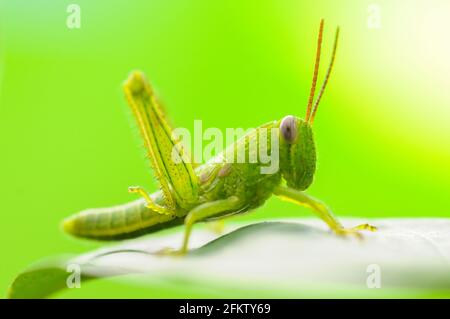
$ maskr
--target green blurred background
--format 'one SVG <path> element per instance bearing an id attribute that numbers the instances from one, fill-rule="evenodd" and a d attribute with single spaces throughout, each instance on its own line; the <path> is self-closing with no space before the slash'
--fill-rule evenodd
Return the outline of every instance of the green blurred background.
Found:
<path id="1" fill-rule="evenodd" d="M 316 119 L 315 130 L 319 158 L 316 179 L 309 192 L 327 202 L 339 216 L 384 217 L 450 217 L 450 67 L 449 56 L 450 4 L 446 1 L 373 1 L 229 0 L 75 1 L 81 8 L 81 29 L 69 29 L 66 25 L 68 1 L 42 0 L 0 0 L 0 50 L 1 232 L 0 295 L 4 294 L 13 277 L 31 263 L 48 255 L 83 252 L 98 247 L 98 243 L 72 239 L 62 233 L 58 225 L 63 218 L 81 209 L 123 203 L 135 198 L 126 192 L 129 185 L 142 185 L 150 189 L 156 188 L 135 126 L 122 94 L 121 85 L 131 70 L 140 69 L 147 73 L 165 104 L 175 126 L 192 128 L 194 119 L 202 119 L 204 127 L 252 127 L 291 114 L 303 116 L 310 84 L 319 19 L 326 18 L 323 61 L 328 61 L 335 25 L 341 25 L 341 40 L 334 72 Z M 192 288 L 157 290 L 107 281 L 86 284 L 91 288 L 63 292 L 62 297 L 196 297 L 215 296 Z M 255 219 L 312 215 L 308 211 L 273 198 L 259 211 L 240 219 Z M 377 4 L 380 10 L 381 28 L 368 28 L 371 2 Z"/>

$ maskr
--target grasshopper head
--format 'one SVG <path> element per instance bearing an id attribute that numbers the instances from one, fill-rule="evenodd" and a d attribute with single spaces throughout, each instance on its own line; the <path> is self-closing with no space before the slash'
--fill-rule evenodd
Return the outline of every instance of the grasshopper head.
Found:
<path id="1" fill-rule="evenodd" d="M 324 22 L 322 18 L 320 25 L 314 71 L 305 119 L 289 115 L 285 117 L 279 122 L 280 138 L 280 165 L 282 175 L 288 186 L 298 190 L 304 190 L 308 188 L 312 182 L 316 167 L 316 153 L 312 127 L 317 110 L 329 79 L 334 62 L 337 47 L 339 32 L 339 28 L 337 28 L 330 62 L 322 86 L 313 104 L 319 67 L 322 38 Z"/>
<path id="2" fill-rule="evenodd" d="M 312 128 L 310 124 L 301 118 L 290 115 L 288 115 L 279 122 L 280 136 L 280 167 L 283 178 L 286 180 L 288 186 L 300 190 L 304 190 L 308 188 L 312 182 L 316 166 L 316 154 Z"/>

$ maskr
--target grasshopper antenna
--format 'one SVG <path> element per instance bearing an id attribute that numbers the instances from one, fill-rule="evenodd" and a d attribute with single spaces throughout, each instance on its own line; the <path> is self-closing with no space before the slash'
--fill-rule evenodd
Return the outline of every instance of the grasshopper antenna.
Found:
<path id="1" fill-rule="evenodd" d="M 320 90 L 318 95 L 314 103 L 313 110 L 310 119 L 310 123 L 312 126 L 318 107 L 318 106 L 322 97 L 328 82 L 334 63 L 338 43 L 339 33 L 339 27 L 337 27 L 334 41 L 332 54 L 330 63 L 326 72 L 326 74 Z"/>
<path id="2" fill-rule="evenodd" d="M 316 54 L 316 58 L 315 63 L 313 76 L 310 93 L 307 108 L 305 119 L 307 123 L 308 122 L 310 118 L 312 109 L 313 100 L 315 93 L 317 79 L 320 61 L 321 49 L 323 31 L 324 23 L 324 19 L 321 19 L 320 24 L 318 39 Z"/>

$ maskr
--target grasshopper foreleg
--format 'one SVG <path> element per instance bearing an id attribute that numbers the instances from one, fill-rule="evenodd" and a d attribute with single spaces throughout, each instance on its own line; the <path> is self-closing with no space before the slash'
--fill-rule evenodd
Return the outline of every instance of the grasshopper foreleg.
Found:
<path id="1" fill-rule="evenodd" d="M 378 229 L 376 227 L 368 224 L 362 224 L 355 227 L 349 228 L 344 228 L 340 223 L 334 216 L 330 209 L 323 203 L 317 199 L 310 196 L 305 193 L 288 187 L 283 186 L 279 186 L 274 189 L 274 194 L 288 201 L 293 202 L 299 205 L 307 207 L 311 209 L 329 226 L 332 231 L 338 235 L 353 235 L 359 238 L 362 238 L 362 235 L 358 232 L 361 230 L 376 231 Z"/>

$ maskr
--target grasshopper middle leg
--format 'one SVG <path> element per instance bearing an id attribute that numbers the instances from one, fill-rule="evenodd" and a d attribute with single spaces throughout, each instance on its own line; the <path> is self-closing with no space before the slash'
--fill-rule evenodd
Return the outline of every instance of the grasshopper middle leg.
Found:
<path id="1" fill-rule="evenodd" d="M 193 225 L 197 222 L 224 212 L 231 211 L 238 209 L 241 205 L 239 198 L 235 196 L 230 197 L 222 200 L 218 200 L 211 202 L 204 203 L 194 208 L 186 215 L 184 223 L 185 227 L 184 232 L 183 242 L 181 248 L 178 250 L 173 251 L 169 250 L 164 250 L 160 252 L 163 254 L 168 254 L 181 255 L 185 254 L 188 250 L 188 245 Z"/>

